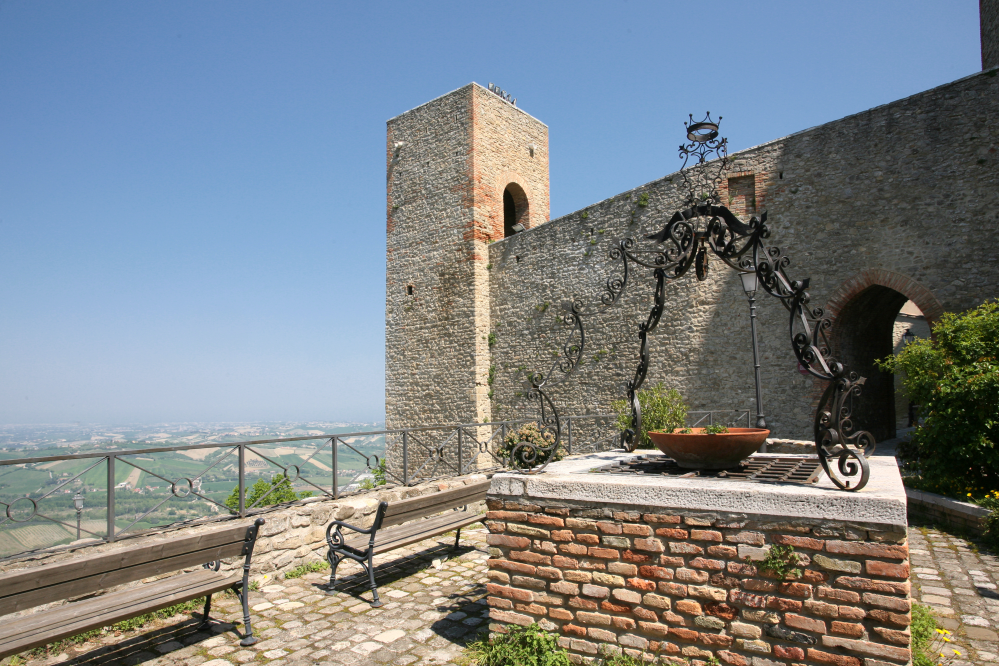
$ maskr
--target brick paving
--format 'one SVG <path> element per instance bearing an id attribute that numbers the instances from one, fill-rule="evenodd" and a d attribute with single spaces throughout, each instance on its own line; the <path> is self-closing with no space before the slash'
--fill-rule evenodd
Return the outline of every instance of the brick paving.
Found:
<path id="1" fill-rule="evenodd" d="M 909 536 L 912 595 L 913 601 L 931 606 L 940 626 L 953 632 L 962 658 L 954 657 L 954 664 L 999 665 L 999 590 L 999 557 L 977 549 L 973 543 L 938 529 L 910 524 Z"/>
<path id="2" fill-rule="evenodd" d="M 370 607 L 365 575 L 353 564 L 342 565 L 343 580 L 336 595 L 328 595 L 322 590 L 328 573 L 309 574 L 299 579 L 283 580 L 279 574 L 252 595 L 254 632 L 264 640 L 248 648 L 239 647 L 235 624 L 241 620 L 241 611 L 234 597 L 215 596 L 213 616 L 218 622 L 208 631 L 197 631 L 197 621 L 186 614 L 117 636 L 107 635 L 58 655 L 27 660 L 26 666 L 57 663 L 97 665 L 198 666 L 341 664 L 371 665 L 378 664 L 457 664 L 464 647 L 486 630 L 489 615 L 484 599 L 488 555 L 484 529 L 463 530 L 461 549 L 452 551 L 453 537 L 438 537 L 376 558 L 380 594 L 385 605 L 377 610 Z M 953 631 L 962 657 L 954 661 L 955 666 L 999 664 L 999 557 L 976 549 L 975 544 L 940 530 L 912 524 L 910 531 L 912 599 L 930 605 L 942 626 Z"/>

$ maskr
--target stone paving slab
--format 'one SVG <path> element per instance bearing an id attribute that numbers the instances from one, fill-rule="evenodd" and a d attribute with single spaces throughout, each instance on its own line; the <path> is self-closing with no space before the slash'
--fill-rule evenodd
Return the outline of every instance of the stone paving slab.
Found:
<path id="1" fill-rule="evenodd" d="M 50 664 L 149 666 L 232 666 L 252 663 L 273 666 L 411 664 L 455 665 L 465 646 L 487 630 L 489 612 L 484 602 L 488 555 L 484 529 L 462 529 L 462 548 L 452 551 L 453 537 L 443 536 L 376 557 L 376 574 L 384 607 L 371 609 L 366 575 L 353 562 L 341 565 L 342 580 L 335 595 L 325 594 L 328 571 L 285 581 L 280 574 L 251 595 L 251 621 L 261 641 L 247 649 L 238 645 L 242 612 L 234 596 L 220 595 L 213 600 L 213 618 L 219 622 L 208 631 L 197 631 L 198 620 L 184 614 L 123 635 L 107 635 L 58 655 L 28 659 L 26 666 Z M 999 665 L 999 557 L 977 550 L 974 544 L 938 529 L 912 525 L 909 530 L 913 600 L 931 606 L 942 626 L 954 632 L 955 643 L 962 656 L 953 662 L 954 666 Z"/>
<path id="2" fill-rule="evenodd" d="M 999 665 L 999 557 L 986 552 L 979 552 L 973 543 L 934 528 L 909 525 L 910 560 L 913 601 L 928 605 L 936 616 L 938 625 L 954 633 L 954 642 L 961 656 L 952 655 L 954 666 L 969 665 Z"/>
<path id="3" fill-rule="evenodd" d="M 213 596 L 212 618 L 217 622 L 207 631 L 197 631 L 199 620 L 185 614 L 124 634 L 106 635 L 57 655 L 27 659 L 26 666 L 60 663 L 101 666 L 231 666 L 250 663 L 271 666 L 409 664 L 453 665 L 466 645 L 488 629 L 488 608 L 484 602 L 487 552 L 485 529 L 479 525 L 462 529 L 460 549 L 453 549 L 454 537 L 445 535 L 375 557 L 376 578 L 383 607 L 372 608 L 367 575 L 352 561 L 340 565 L 336 594 L 326 594 L 329 570 L 285 581 L 279 573 L 251 595 L 251 623 L 260 642 L 250 647 L 239 646 L 242 610 L 234 595 Z M 4 666 L 11 663 L 10 657 L 0 662 Z"/>

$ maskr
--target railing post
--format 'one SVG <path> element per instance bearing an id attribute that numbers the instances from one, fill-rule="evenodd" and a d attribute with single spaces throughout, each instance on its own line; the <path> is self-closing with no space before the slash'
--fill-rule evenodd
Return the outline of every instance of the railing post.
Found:
<path id="1" fill-rule="evenodd" d="M 566 441 L 566 447 L 567 455 L 572 455 L 572 424 L 573 420 L 570 415 L 566 420 L 566 428 L 567 432 Z"/>
<path id="2" fill-rule="evenodd" d="M 334 436 L 331 441 L 332 459 L 332 490 L 334 499 L 338 499 L 338 439 Z"/>
<path id="3" fill-rule="evenodd" d="M 115 542 L 115 454 L 110 454 L 107 459 L 107 538 L 109 542 Z"/>
<path id="4" fill-rule="evenodd" d="M 403 477 L 403 484 L 407 486 L 409 485 L 408 465 L 408 430 L 404 430 L 402 434 L 402 455 Z"/>
<path id="5" fill-rule="evenodd" d="M 457 454 L 458 464 L 458 475 L 460 476 L 462 473 L 462 428 L 458 426 L 457 433 L 457 446 L 458 450 Z"/>
<path id="6" fill-rule="evenodd" d="M 238 509 L 240 517 L 245 517 L 245 445 L 240 444 L 238 448 Z"/>

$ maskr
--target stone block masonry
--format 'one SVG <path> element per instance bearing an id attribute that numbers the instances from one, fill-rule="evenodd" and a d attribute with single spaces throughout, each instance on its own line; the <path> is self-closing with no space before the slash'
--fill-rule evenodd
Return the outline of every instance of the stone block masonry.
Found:
<path id="1" fill-rule="evenodd" d="M 592 459 L 583 466 L 561 463 L 548 467 L 552 472 L 527 480 L 508 474 L 495 476 L 487 503 L 490 553 L 488 595 L 494 632 L 508 625 L 534 623 L 557 633 L 577 664 L 595 660 L 612 651 L 636 657 L 657 655 L 675 663 L 705 663 L 712 657 L 729 666 L 765 666 L 801 664 L 847 666 L 909 664 L 910 585 L 903 493 L 890 466 L 876 466 L 872 476 L 873 492 L 867 497 L 821 487 L 787 492 L 774 485 L 754 484 L 756 492 L 743 498 L 744 510 L 736 510 L 726 489 L 732 482 L 709 479 L 635 480 L 628 502 L 620 498 L 629 481 L 584 472 L 594 465 Z M 797 570 L 783 579 L 761 566 L 773 546 L 792 546 L 798 558 Z M 851 502 L 870 503 L 870 512 L 850 508 Z M 678 482 L 692 482 L 694 487 L 678 488 Z"/>

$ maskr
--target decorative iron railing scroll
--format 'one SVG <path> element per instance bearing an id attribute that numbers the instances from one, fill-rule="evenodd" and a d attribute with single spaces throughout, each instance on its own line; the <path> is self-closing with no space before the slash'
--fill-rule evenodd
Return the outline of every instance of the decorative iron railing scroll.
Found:
<path id="1" fill-rule="evenodd" d="M 501 463 L 511 471 L 533 474 L 539 473 L 557 458 L 562 445 L 562 425 L 557 408 L 551 396 L 551 389 L 567 380 L 577 368 L 583 356 L 586 339 L 583 322 L 584 306 L 581 301 L 575 300 L 562 306 L 563 311 L 552 320 L 547 331 L 539 332 L 535 341 L 538 347 L 536 351 L 537 365 L 547 368 L 542 372 L 532 371 L 527 374 L 526 398 L 530 402 L 536 403 L 538 415 L 536 422 L 539 432 L 530 439 L 520 438 L 503 456 Z M 541 314 L 545 315 L 546 305 Z"/>

